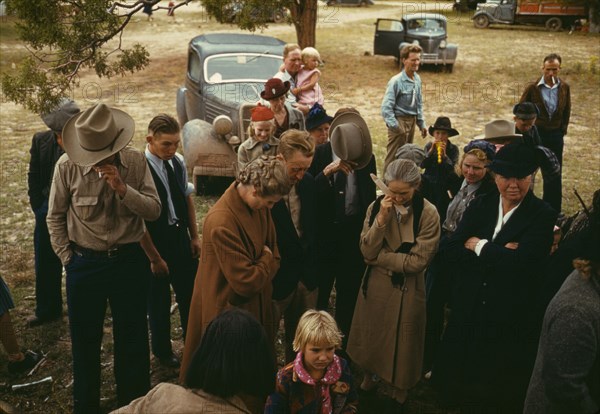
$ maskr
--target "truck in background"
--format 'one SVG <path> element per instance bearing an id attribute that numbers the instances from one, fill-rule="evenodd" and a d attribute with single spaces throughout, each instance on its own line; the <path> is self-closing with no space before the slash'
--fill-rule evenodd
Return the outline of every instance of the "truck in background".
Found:
<path id="1" fill-rule="evenodd" d="M 578 19 L 586 19 L 588 15 L 586 7 L 582 4 L 575 3 L 573 4 L 562 3 L 557 1 L 539 1 L 531 0 L 527 1 L 511 0 L 489 0 L 485 3 L 478 4 L 476 10 L 472 19 L 476 28 L 486 28 L 491 24 L 524 24 L 545 25 L 546 29 L 553 31 L 557 31 L 564 27 L 571 27 Z"/>

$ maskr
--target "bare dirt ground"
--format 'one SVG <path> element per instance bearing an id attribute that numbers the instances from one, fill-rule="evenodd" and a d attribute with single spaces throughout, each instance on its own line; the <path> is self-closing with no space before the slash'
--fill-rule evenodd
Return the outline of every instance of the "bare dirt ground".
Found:
<path id="1" fill-rule="evenodd" d="M 444 12 L 448 17 L 449 42 L 459 43 L 459 55 L 453 74 L 442 73 L 426 68 L 420 71 L 424 84 L 425 114 L 427 123 L 432 124 L 437 116 L 448 115 L 462 135 L 452 140 L 460 146 L 483 131 L 484 124 L 495 118 L 511 119 L 512 107 L 518 100 L 525 83 L 539 78 L 542 58 L 548 53 L 557 52 L 563 56 L 562 78 L 571 84 L 573 109 L 565 153 L 563 205 L 567 214 L 580 208 L 571 190 L 575 186 L 588 203 L 593 192 L 600 186 L 600 98 L 597 92 L 600 85 L 600 38 L 584 34 L 550 33 L 535 27 L 492 27 L 486 30 L 474 30 L 469 14 L 453 14 L 450 2 L 405 3 L 380 1 L 374 6 L 366 8 L 320 6 L 317 28 L 317 47 L 325 61 L 321 83 L 326 93 L 326 108 L 333 114 L 338 107 L 350 105 L 358 108 L 367 120 L 374 142 L 374 149 L 380 168 L 385 154 L 386 131 L 379 112 L 382 97 L 387 81 L 399 70 L 392 57 L 372 56 L 375 18 L 399 18 L 402 14 L 423 11 Z M 31 135 L 45 128 L 38 116 L 2 99 L 0 109 L 0 273 L 12 289 L 18 307 L 12 313 L 23 346 L 48 352 L 47 362 L 29 377 L 6 377 L 0 374 L 0 400 L 8 401 L 29 413 L 64 413 L 70 411 L 72 384 L 69 335 L 66 320 L 34 329 L 25 329 L 25 319 L 32 314 L 35 304 L 32 250 L 33 215 L 29 208 L 27 194 L 27 172 Z M 156 12 L 151 23 L 142 15 L 128 27 L 123 41 L 143 43 L 151 53 L 151 63 L 147 70 L 121 78 L 101 79 L 83 72 L 80 84 L 71 94 L 83 108 L 100 100 L 124 110 L 133 116 L 138 125 L 133 145 L 142 150 L 146 124 L 158 112 L 175 113 L 175 92 L 185 77 L 188 41 L 200 33 L 219 31 L 238 31 L 235 26 L 218 24 L 209 19 L 198 4 L 193 3 L 176 11 L 176 22 L 170 22 L 165 11 Z M 102 406 L 105 411 L 115 408 L 110 323 L 107 319 L 103 355 L 103 372 Z M 6 34 L 11 21 L 2 19 L 0 51 L 3 71 L 9 71 L 24 47 Z M 446 412 L 436 407 L 426 386 L 422 386 L 413 393 L 409 412 Z M 296 41 L 293 26 L 274 24 L 262 32 L 289 42 Z M 17 392 L 10 391 L 10 385 L 41 379 L 52 375 L 52 383 Z M 153 363 L 153 383 L 176 380 L 176 372 L 161 369 Z M 216 197 L 196 197 L 199 222 Z M 181 349 L 181 332 L 175 322 L 173 333 L 175 349 Z M 0 372 L 7 372 L 3 353 L 0 357 Z M 417 144 L 425 144 L 426 140 L 416 139 Z"/>

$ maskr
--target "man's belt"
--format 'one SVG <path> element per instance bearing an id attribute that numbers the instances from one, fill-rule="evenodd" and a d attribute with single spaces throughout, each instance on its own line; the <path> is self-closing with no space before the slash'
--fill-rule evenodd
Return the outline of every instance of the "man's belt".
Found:
<path id="1" fill-rule="evenodd" d="M 139 247 L 139 243 L 131 243 L 114 245 L 114 246 L 107 250 L 101 251 L 90 249 L 80 246 L 75 243 L 71 243 L 71 247 L 74 253 L 75 254 L 81 257 L 88 258 L 115 258 L 125 254 L 131 253 L 136 251 Z"/>

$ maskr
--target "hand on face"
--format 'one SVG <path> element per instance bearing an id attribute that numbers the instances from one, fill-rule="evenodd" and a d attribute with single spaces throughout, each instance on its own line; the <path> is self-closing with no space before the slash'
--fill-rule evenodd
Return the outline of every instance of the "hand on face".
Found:
<path id="1" fill-rule="evenodd" d="M 123 198 L 127 190 L 127 186 L 123 181 L 121 177 L 118 169 L 116 165 L 109 163 L 114 161 L 114 156 L 108 160 L 104 160 L 94 166 L 93 168 L 99 175 L 99 177 L 105 180 L 113 190 L 115 190 Z"/>
<path id="2" fill-rule="evenodd" d="M 339 159 L 334 161 L 325 167 L 323 171 L 324 175 L 328 177 L 332 174 L 338 171 L 343 171 L 347 176 L 351 173 L 356 165 L 357 164 L 350 161 L 344 161 Z"/>

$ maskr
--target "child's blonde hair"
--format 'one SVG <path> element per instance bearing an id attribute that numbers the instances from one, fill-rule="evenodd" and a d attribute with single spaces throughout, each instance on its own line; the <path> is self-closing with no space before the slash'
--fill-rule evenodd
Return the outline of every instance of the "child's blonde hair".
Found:
<path id="1" fill-rule="evenodd" d="M 270 123 L 271 125 L 271 129 L 270 136 L 271 136 L 275 133 L 276 129 L 275 119 L 270 119 L 272 120 L 262 121 L 251 121 L 248 127 L 247 133 L 249 137 L 253 138 L 256 136 L 255 129 L 254 131 L 255 124 L 264 122 L 266 123 Z"/>
<path id="2" fill-rule="evenodd" d="M 325 311 L 308 310 L 300 318 L 293 343 L 293 348 L 294 352 L 302 351 L 309 342 L 318 346 L 333 346 L 338 349 L 342 341 L 342 335 L 333 317 Z"/>
<path id="3" fill-rule="evenodd" d="M 306 64 L 307 59 L 311 57 L 315 57 L 321 65 L 322 61 L 319 53 L 318 50 L 312 47 L 306 47 L 302 50 L 301 54 L 302 60 L 304 64 Z"/>

